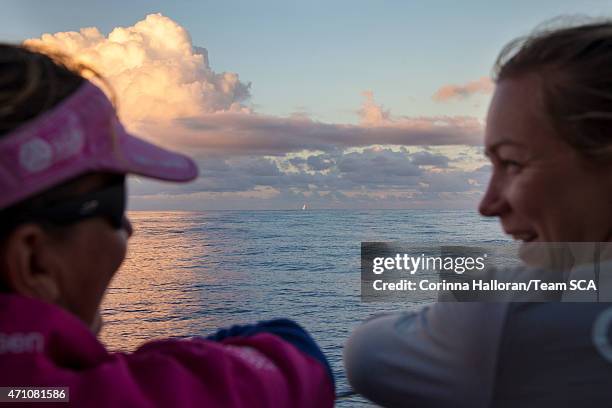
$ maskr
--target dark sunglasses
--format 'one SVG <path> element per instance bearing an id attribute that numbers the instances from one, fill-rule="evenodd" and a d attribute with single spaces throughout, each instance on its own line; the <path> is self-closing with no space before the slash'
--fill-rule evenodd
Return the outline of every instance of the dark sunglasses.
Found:
<path id="1" fill-rule="evenodd" d="M 124 224 L 124 216 L 126 204 L 126 193 L 124 181 L 122 180 L 111 185 L 98 190 L 86 193 L 60 201 L 41 208 L 32 209 L 17 221 L 20 223 L 31 221 L 40 222 L 45 222 L 58 225 L 66 225 L 73 224 L 88 218 L 97 217 L 102 217 L 108 220 L 114 229 L 121 229 Z"/>

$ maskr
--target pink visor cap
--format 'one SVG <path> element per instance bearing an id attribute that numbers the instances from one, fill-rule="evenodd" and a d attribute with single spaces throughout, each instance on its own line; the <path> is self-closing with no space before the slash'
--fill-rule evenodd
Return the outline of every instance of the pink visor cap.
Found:
<path id="1" fill-rule="evenodd" d="M 88 80 L 77 91 L 55 107 L 7 135 L 0 137 L 0 209 L 8 207 L 47 189 L 78 176 L 90 172 L 130 173 L 167 181 L 189 181 L 198 177 L 197 165 L 189 157 L 159 147 L 127 133 L 117 118 L 114 108 L 104 93 Z"/>

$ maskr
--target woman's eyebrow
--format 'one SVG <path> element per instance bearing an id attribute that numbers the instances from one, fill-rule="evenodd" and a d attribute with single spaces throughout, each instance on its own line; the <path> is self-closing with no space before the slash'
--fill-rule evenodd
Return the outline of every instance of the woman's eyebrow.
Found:
<path id="1" fill-rule="evenodd" d="M 524 147 L 524 145 L 518 142 L 510 140 L 502 140 L 490 145 L 492 146 L 485 147 L 485 153 L 484 151 L 485 156 L 489 157 L 492 154 L 496 153 L 497 150 L 501 147 L 507 145 L 518 147 Z"/>

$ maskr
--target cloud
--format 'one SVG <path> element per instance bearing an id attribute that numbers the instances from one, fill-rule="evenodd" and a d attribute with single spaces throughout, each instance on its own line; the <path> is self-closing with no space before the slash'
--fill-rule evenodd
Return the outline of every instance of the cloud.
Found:
<path id="1" fill-rule="evenodd" d="M 237 73 L 227 72 L 216 73 L 210 66 L 207 49 L 193 45 L 189 33 L 176 22 L 160 14 L 151 14 L 132 26 L 114 28 L 107 37 L 94 27 L 84 28 L 77 32 L 62 32 L 44 35 L 38 39 L 26 40 L 27 44 L 57 49 L 91 65 L 108 79 L 116 93 L 121 117 L 130 129 L 166 146 L 200 155 L 214 152 L 232 155 L 278 155 L 305 150 L 319 150 L 326 151 L 374 145 L 422 146 L 431 145 L 476 145 L 481 143 L 483 125 L 472 117 L 396 117 L 375 102 L 373 91 L 363 92 L 364 100 L 360 113 L 361 125 L 317 122 L 304 114 L 285 117 L 258 114 L 249 107 L 250 84 L 241 82 Z"/>
<path id="2" fill-rule="evenodd" d="M 132 26 L 115 28 L 106 36 L 93 27 L 74 32 L 47 34 L 25 43 L 61 50 L 92 66 L 108 79 L 117 96 L 120 116 L 129 129 L 164 146 L 191 154 L 199 164 L 200 176 L 195 182 L 183 185 L 136 178 L 130 181 L 130 195 L 139 208 L 282 208 L 306 201 L 327 207 L 384 207 L 388 201 L 393 208 L 440 200 L 467 202 L 482 189 L 483 169 L 471 172 L 457 166 L 461 159 L 437 152 L 436 148 L 463 145 L 462 149 L 475 150 L 481 145 L 483 127 L 480 119 L 464 116 L 433 116 L 411 117 L 394 115 L 375 101 L 373 91 L 363 92 L 364 101 L 358 113 L 359 123 L 326 123 L 315 120 L 304 112 L 285 117 L 257 113 L 250 104 L 250 83 L 243 82 L 237 73 L 213 71 L 206 48 L 194 46 L 188 32 L 176 22 L 160 14 L 152 14 Z M 464 95 L 484 89 L 484 85 L 454 86 L 454 95 Z"/>
<path id="3" fill-rule="evenodd" d="M 407 152 L 396 152 L 389 150 L 378 150 L 370 149 L 360 153 L 354 152 L 344 155 L 337 161 L 337 168 L 340 174 L 340 177 L 351 182 L 357 187 L 380 188 L 396 186 L 416 185 L 417 177 L 421 175 L 422 171 L 410 161 Z"/>
<path id="4" fill-rule="evenodd" d="M 412 155 L 412 163 L 416 165 L 423 166 L 435 166 L 439 168 L 444 168 L 448 167 L 449 158 L 441 154 L 436 154 L 426 151 L 421 151 L 423 152 L 418 152 Z"/>
<path id="5" fill-rule="evenodd" d="M 474 190 L 474 185 L 468 181 L 474 175 L 470 172 L 447 172 L 445 173 L 427 173 L 420 180 L 421 184 L 420 185 L 422 191 L 441 193 L 442 192 L 465 192 Z"/>
<path id="6" fill-rule="evenodd" d="M 306 162 L 310 170 L 319 171 L 326 170 L 330 168 L 334 165 L 334 161 L 332 159 L 329 155 L 323 155 L 319 155 L 309 156 Z"/>
<path id="7" fill-rule="evenodd" d="M 325 154 L 315 153 L 298 157 L 262 157 L 242 156 L 236 157 L 212 156 L 199 160 L 202 177 L 193 183 L 181 185 L 144 179 L 130 181 L 131 206 L 143 209 L 222 209 L 285 208 L 298 208 L 306 201 L 312 208 L 474 208 L 485 188 L 490 169 L 484 166 L 471 171 L 458 170 L 453 167 L 454 160 L 439 153 L 410 152 L 406 149 L 372 147 L 352 152 L 340 151 Z M 428 164 L 434 161 L 451 164 L 444 168 L 433 166 L 421 167 L 417 164 L 425 159 Z M 307 164 L 322 161 L 326 168 L 316 171 Z"/>
<path id="8" fill-rule="evenodd" d="M 108 36 L 104 36 L 96 27 L 84 28 L 77 32 L 61 32 L 53 34 L 44 34 L 41 38 L 27 40 L 24 44 L 60 51 L 72 56 L 77 60 L 86 63 L 102 74 L 111 84 L 118 97 L 121 117 L 130 124 L 142 121 L 162 121 L 184 116 L 192 116 L 221 111 L 242 111 L 247 109 L 245 103 L 250 95 L 250 84 L 241 82 L 237 73 L 228 72 L 216 73 L 210 68 L 207 49 L 199 47 L 194 47 L 188 32 L 173 20 L 160 14 L 151 14 L 131 27 L 116 27 Z"/>
<path id="9" fill-rule="evenodd" d="M 186 149 L 195 154 L 216 152 L 231 155 L 279 155 L 306 150 L 332 151 L 339 149 L 377 145 L 415 146 L 458 145 L 476 146 L 482 144 L 482 125 L 479 120 L 469 117 L 446 117 L 399 118 L 377 126 L 363 126 L 347 124 L 333 124 L 320 122 L 304 117 L 281 117 L 251 113 L 222 112 L 192 117 L 179 118 L 170 123 L 143 123 L 140 130 L 161 143 L 171 137 L 174 146 Z"/>
<path id="10" fill-rule="evenodd" d="M 158 183 L 145 180 L 135 184 L 131 193 L 141 195 L 160 191 L 166 194 L 173 194 L 203 192 L 231 192 L 254 191 L 260 188 L 272 188 L 280 194 L 289 191 L 301 194 L 308 194 L 314 191 L 341 192 L 345 193 L 358 191 L 362 194 L 377 193 L 392 189 L 411 189 L 416 193 L 420 191 L 436 191 L 463 192 L 475 189 L 479 185 L 468 180 L 483 180 L 488 174 L 481 168 L 471 171 L 454 170 L 447 165 L 451 160 L 445 155 L 419 152 L 411 153 L 405 149 L 395 150 L 388 148 L 367 148 L 360 151 L 344 152 L 339 151 L 332 154 L 323 154 L 315 153 L 301 157 L 284 157 L 278 158 L 245 156 L 241 157 L 211 156 L 199 160 L 201 176 L 197 181 L 184 186 L 170 183 Z M 424 162 L 429 164 L 427 168 L 420 167 Z M 435 166 L 433 162 L 438 162 L 442 166 Z M 153 183 L 159 186 L 153 188 Z"/>
<path id="11" fill-rule="evenodd" d="M 390 115 L 390 111 L 385 111 L 381 105 L 377 105 L 374 100 L 374 96 L 372 91 L 365 91 L 361 94 L 365 97 L 365 100 L 359 113 L 362 120 L 362 124 L 367 125 L 375 125 L 382 124 L 389 121 Z"/>
<path id="12" fill-rule="evenodd" d="M 432 100 L 439 102 L 444 102 L 453 99 L 464 99 L 474 94 L 480 93 L 483 94 L 488 94 L 492 92 L 493 88 L 493 84 L 489 77 L 483 77 L 477 80 L 469 82 L 463 85 L 458 85 L 452 84 L 443 86 L 433 95 Z"/>

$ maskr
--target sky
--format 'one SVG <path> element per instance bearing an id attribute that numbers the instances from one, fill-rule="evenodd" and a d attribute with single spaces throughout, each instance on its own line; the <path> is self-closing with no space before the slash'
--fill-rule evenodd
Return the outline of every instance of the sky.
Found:
<path id="1" fill-rule="evenodd" d="M 295 209 L 306 203 L 312 208 L 475 208 L 486 186 L 490 169 L 482 154 L 482 139 L 487 106 L 494 88 L 489 78 L 498 51 L 510 40 L 559 15 L 612 16 L 612 2 L 590 1 L 487 2 L 483 1 L 318 1 L 298 2 L 276 1 L 173 1 L 4 1 L 0 22 L 0 39 L 7 42 L 25 42 L 55 48 L 91 65 L 108 78 L 118 98 L 119 116 L 130 131 L 167 147 L 190 154 L 198 163 L 201 175 L 194 183 L 176 185 L 139 178 L 130 179 L 130 208 L 163 210 L 252 209 Z"/>

